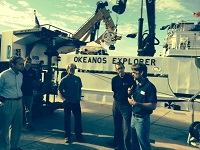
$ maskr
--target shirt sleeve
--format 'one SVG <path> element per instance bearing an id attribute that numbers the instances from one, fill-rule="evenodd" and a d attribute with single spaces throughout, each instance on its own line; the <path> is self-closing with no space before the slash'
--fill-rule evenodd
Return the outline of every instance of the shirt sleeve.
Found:
<path id="1" fill-rule="evenodd" d="M 4 83 L 4 79 L 2 74 L 0 74 L 0 94 L 1 96 L 2 88 Z"/>
<path id="2" fill-rule="evenodd" d="M 79 90 L 80 94 L 79 92 L 80 98 L 81 100 L 82 93 L 82 89 L 81 91 L 82 86 L 82 82 L 80 77 L 79 76 L 80 84 L 80 92 Z"/>
<path id="3" fill-rule="evenodd" d="M 130 87 L 134 86 L 133 87 L 132 91 L 133 90 L 137 89 L 136 88 L 136 82 L 133 77 L 131 77 L 130 82 L 131 83 Z"/>
<path id="4" fill-rule="evenodd" d="M 80 77 L 79 76 L 80 84 L 80 88 L 82 88 L 83 84 L 82 86 L 82 81 Z"/>
<path id="5" fill-rule="evenodd" d="M 37 80 L 37 74 L 35 70 L 34 71 L 34 80 Z"/>
<path id="6" fill-rule="evenodd" d="M 156 93 L 157 93 L 156 87 L 152 84 L 151 85 L 147 91 L 146 90 L 147 94 L 146 96 L 149 98 L 147 98 L 148 102 L 155 103 L 157 103 L 157 97 Z"/>
<path id="7" fill-rule="evenodd" d="M 114 78 L 112 78 L 111 83 L 111 87 L 112 91 L 114 91 L 114 87 L 115 89 L 114 84 Z"/>
<path id="8" fill-rule="evenodd" d="M 59 86 L 58 84 L 58 89 L 61 93 L 62 95 L 63 90 L 64 86 L 63 88 L 64 84 L 62 83 L 64 82 L 63 78 L 60 82 Z"/>

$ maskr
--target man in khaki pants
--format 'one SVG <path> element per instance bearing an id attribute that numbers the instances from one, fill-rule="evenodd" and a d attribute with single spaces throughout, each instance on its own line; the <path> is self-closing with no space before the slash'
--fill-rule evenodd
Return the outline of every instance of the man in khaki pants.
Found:
<path id="1" fill-rule="evenodd" d="M 10 60 L 10 68 L 0 73 L 0 98 L 1 96 L 0 103 L 0 150 L 21 150 L 21 148 L 18 148 L 18 143 L 20 138 L 21 132 L 22 123 L 23 115 L 22 94 L 21 88 L 23 77 L 22 73 L 19 71 L 22 71 L 23 67 L 23 62 L 24 62 L 23 58 L 17 56 L 13 56 Z"/>

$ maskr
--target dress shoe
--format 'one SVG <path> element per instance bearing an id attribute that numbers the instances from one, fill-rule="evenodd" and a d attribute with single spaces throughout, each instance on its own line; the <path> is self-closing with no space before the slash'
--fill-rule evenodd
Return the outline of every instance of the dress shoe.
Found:
<path id="1" fill-rule="evenodd" d="M 26 124 L 26 129 L 28 129 L 30 131 L 34 131 L 33 125 L 32 127 L 30 124 Z"/>
<path id="2" fill-rule="evenodd" d="M 70 139 L 71 138 L 66 137 L 64 140 L 65 143 L 69 143 Z"/>
<path id="3" fill-rule="evenodd" d="M 82 135 L 81 136 L 77 136 L 76 138 L 78 143 L 79 142 L 85 142 L 85 141 Z"/>

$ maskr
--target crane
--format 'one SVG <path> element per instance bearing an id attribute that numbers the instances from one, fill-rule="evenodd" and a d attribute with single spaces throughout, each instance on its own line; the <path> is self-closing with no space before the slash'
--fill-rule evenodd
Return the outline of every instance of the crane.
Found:
<path id="1" fill-rule="evenodd" d="M 106 6 L 108 6 L 108 2 L 106 0 L 105 2 L 99 1 L 98 3 L 97 1 L 97 6 L 95 12 L 95 14 L 86 21 L 77 31 L 73 36 L 73 38 L 78 39 L 80 39 L 85 42 L 90 37 L 89 42 L 94 42 L 98 44 L 102 44 L 101 43 L 102 38 L 106 45 L 113 45 L 116 41 L 118 39 L 113 37 L 117 36 L 114 31 L 116 28 L 116 26 L 110 14 L 110 10 L 106 9 Z M 84 54 L 99 54 L 99 50 L 90 48 L 89 46 L 87 49 L 87 45 L 80 49 L 77 49 L 78 51 L 77 53 L 81 52 L 79 50 Z M 100 28 L 100 24 L 102 21 L 104 22 L 106 27 L 106 31 L 96 39 L 97 32 L 98 32 Z M 65 51 L 61 52 L 64 53 L 65 53 Z M 114 47 L 112 46 L 111 46 L 112 48 Z M 105 51 L 104 54 L 106 54 Z"/>

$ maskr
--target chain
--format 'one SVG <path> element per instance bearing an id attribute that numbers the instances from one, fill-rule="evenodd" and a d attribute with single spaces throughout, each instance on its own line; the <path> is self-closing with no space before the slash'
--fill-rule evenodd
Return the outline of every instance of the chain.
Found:
<path id="1" fill-rule="evenodd" d="M 117 30 L 119 17 L 119 14 L 116 14 L 116 33 L 117 35 Z"/>

